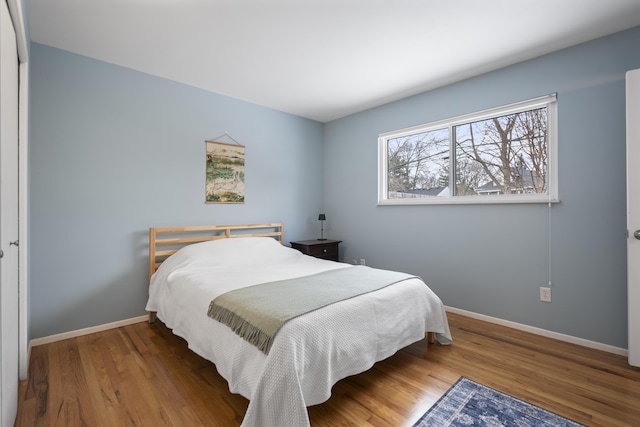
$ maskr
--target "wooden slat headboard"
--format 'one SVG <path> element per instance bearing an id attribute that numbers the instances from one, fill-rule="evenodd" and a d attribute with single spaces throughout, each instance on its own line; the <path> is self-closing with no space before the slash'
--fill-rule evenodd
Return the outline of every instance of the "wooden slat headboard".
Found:
<path id="1" fill-rule="evenodd" d="M 151 228 L 149 230 L 149 279 L 164 260 L 181 248 L 190 244 L 214 240 L 229 238 L 256 237 L 272 237 L 284 244 L 284 227 L 282 223 L 264 223 L 260 224 L 228 225 Z"/>

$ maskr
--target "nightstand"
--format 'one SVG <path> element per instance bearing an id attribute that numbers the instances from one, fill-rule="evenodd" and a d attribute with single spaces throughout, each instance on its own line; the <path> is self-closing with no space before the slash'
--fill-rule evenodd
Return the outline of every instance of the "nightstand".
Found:
<path id="1" fill-rule="evenodd" d="M 304 240 L 302 241 L 295 241 L 290 242 L 292 248 L 296 249 L 305 254 L 318 258 L 335 261 L 339 261 L 339 252 L 338 245 L 342 242 L 337 240 Z"/>

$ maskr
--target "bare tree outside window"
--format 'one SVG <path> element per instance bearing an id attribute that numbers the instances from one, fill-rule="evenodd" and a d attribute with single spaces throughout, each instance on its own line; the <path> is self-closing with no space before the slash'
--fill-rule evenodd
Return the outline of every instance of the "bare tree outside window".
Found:
<path id="1" fill-rule="evenodd" d="M 449 163 L 449 129 L 438 129 L 404 136 L 387 140 L 388 175 L 388 192 L 394 197 L 430 197 L 438 195 L 436 190 L 442 188 L 440 184 L 441 173 L 443 169 Z"/>
<path id="2" fill-rule="evenodd" d="M 544 193 L 547 191 L 546 183 L 547 175 L 547 120 L 546 107 L 460 125 L 454 127 L 456 146 L 456 184 L 459 194 L 470 195 L 515 194 Z M 476 187 L 470 188 L 469 182 Z"/>

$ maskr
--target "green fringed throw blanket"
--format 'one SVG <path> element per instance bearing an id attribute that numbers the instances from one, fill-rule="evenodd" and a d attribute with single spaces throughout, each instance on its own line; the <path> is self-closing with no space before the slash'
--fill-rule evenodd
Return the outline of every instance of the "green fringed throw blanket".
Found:
<path id="1" fill-rule="evenodd" d="M 383 288 L 395 283 L 417 277 L 405 273 L 376 269 L 364 266 L 353 266 L 319 273 L 308 276 L 256 285 L 228 292 L 215 298 L 210 304 L 208 311 L 210 317 L 230 327 L 234 332 L 266 354 L 268 354 L 276 333 L 285 322 L 296 317 L 334 303 Z"/>

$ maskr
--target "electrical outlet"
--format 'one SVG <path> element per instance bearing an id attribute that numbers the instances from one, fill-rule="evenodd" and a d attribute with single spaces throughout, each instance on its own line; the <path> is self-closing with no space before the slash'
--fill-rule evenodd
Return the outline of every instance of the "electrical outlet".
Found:
<path id="1" fill-rule="evenodd" d="M 364 258 L 360 259 L 360 265 L 366 265 L 366 262 Z"/>
<path id="2" fill-rule="evenodd" d="M 551 303 L 551 288 L 549 287 L 540 287 L 540 301 L 547 302 Z"/>

